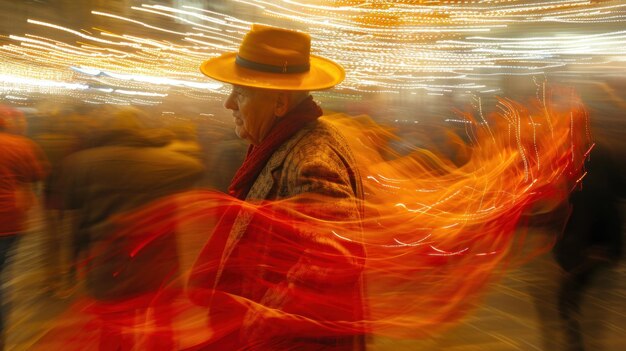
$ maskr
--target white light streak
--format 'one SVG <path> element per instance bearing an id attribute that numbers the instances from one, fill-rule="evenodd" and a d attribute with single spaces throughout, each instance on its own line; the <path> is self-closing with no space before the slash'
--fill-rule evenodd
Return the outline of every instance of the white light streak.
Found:
<path id="1" fill-rule="evenodd" d="M 0 82 L 5 83 L 9 83 L 25 85 L 45 87 L 53 87 L 71 90 L 81 90 L 88 89 L 88 85 L 72 83 L 53 81 L 50 80 L 34 79 L 17 76 L 7 75 L 2 74 L 4 75 L 0 75 Z"/>
<path id="2" fill-rule="evenodd" d="M 8 68 L 22 65 L 44 66 L 67 81 L 67 72 L 73 69 L 86 75 L 76 75 L 76 79 L 102 79 L 108 79 L 107 84 L 122 84 L 112 89 L 154 92 L 153 99 L 164 95 L 163 89 L 169 87 L 190 90 L 184 94 L 195 96 L 194 90 L 221 93 L 222 85 L 208 80 L 198 72 L 198 66 L 204 60 L 236 49 L 251 23 L 243 17 L 247 13 L 255 14 L 256 21 L 308 31 L 312 36 L 313 53 L 336 60 L 346 68 L 348 78 L 336 89 L 347 94 L 366 92 L 392 93 L 423 90 L 428 95 L 471 92 L 490 93 L 498 91 L 490 77 L 536 75 L 560 69 L 573 73 L 611 64 L 620 69 L 626 61 L 626 30 L 603 29 L 592 24 L 626 23 L 626 4 L 617 2 L 599 2 L 578 0 L 502 1 L 387 1 L 358 2 L 337 0 L 296 1 L 237 0 L 241 13 L 224 13 L 188 6 L 180 8 L 152 4 L 130 7 L 130 16 L 102 11 L 91 11 L 103 21 L 102 28 L 70 28 L 30 18 L 27 23 L 48 28 L 50 38 L 11 34 L 8 38 L 17 43 L 0 46 L 0 58 Z M 153 31 L 149 38 L 107 30 L 107 21 L 122 23 L 125 27 Z M 0 69 L 0 72 L 40 80 L 42 73 L 20 68 L 19 74 Z M 54 39 L 57 30 L 77 36 L 77 43 L 65 43 Z M 537 35 L 537 23 L 550 24 L 550 34 Z M 562 23 L 580 23 L 583 30 L 573 34 Z M 150 14 L 150 20 L 141 19 L 142 14 Z M 175 27 L 163 23 L 177 22 Z M 167 34 L 168 40 L 158 38 Z"/>

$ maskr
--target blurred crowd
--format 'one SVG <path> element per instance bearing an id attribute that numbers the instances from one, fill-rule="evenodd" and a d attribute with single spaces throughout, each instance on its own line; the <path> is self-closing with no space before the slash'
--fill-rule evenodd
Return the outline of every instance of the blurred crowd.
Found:
<path id="1" fill-rule="evenodd" d="M 155 290 L 178 271 L 177 245 L 174 235 L 166 235 L 152 243 L 152 259 L 137 272 L 126 272 L 116 282 L 101 277 L 120 267 L 108 263 L 115 260 L 113 249 L 125 244 L 114 241 L 111 220 L 114 216 L 176 193 L 201 187 L 225 191 L 233 174 L 244 158 L 247 145 L 236 137 L 229 126 L 213 121 L 181 117 L 157 119 L 147 111 L 132 107 L 97 107 L 57 105 L 33 109 L 20 109 L 0 105 L 0 265 L 4 272 L 7 260 L 28 228 L 28 216 L 34 208 L 42 213 L 45 242 L 43 246 L 45 277 L 41 285 L 47 294 L 63 299 L 74 294 L 79 279 L 84 280 L 84 287 L 91 296 L 102 301 L 109 301 Z M 0 322 L 6 321 L 9 307 L 0 291 L 0 302 L 4 307 Z M 84 279 L 77 277 L 77 268 L 83 263 L 88 265 Z M 0 330 L 4 332 L 4 325 L 0 324 Z M 107 255 L 101 251 L 112 251 Z"/>

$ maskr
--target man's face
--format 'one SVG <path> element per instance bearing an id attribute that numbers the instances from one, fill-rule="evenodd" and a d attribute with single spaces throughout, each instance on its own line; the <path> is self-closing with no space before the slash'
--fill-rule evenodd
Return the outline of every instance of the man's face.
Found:
<path id="1" fill-rule="evenodd" d="M 224 103 L 224 107 L 233 111 L 233 115 L 235 126 L 235 132 L 239 137 L 247 140 L 254 145 L 259 145 L 262 140 L 266 137 L 276 121 L 276 116 L 275 111 L 278 93 L 270 90 L 252 88 L 234 85 L 230 94 Z"/>

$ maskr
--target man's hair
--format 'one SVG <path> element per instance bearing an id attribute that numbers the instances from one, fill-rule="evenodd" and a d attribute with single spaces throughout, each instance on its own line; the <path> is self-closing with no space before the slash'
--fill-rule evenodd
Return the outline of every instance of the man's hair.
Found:
<path id="1" fill-rule="evenodd" d="M 274 90 L 261 88 L 249 87 L 244 87 L 243 88 L 247 90 L 250 94 L 256 94 L 260 93 L 265 94 L 275 94 L 284 93 L 288 95 L 289 99 L 289 108 L 291 109 L 299 104 L 310 95 L 309 91 L 280 90 Z"/>
<path id="2" fill-rule="evenodd" d="M 290 97 L 290 102 L 292 106 L 296 106 L 310 95 L 310 91 L 289 91 Z"/>

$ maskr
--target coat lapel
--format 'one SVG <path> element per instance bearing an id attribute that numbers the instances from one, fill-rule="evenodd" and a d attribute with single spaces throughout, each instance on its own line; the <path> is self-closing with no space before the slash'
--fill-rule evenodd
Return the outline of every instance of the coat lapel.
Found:
<path id="1" fill-rule="evenodd" d="M 288 154 L 294 147 L 317 123 L 311 123 L 302 129 L 276 150 L 255 181 L 248 194 L 245 201 L 251 203 L 257 203 L 263 200 L 267 199 L 274 185 L 273 171 L 282 166 Z M 215 284 L 219 281 L 224 267 L 234 248 L 244 234 L 254 215 L 254 212 L 244 208 L 240 210 L 235 219 L 224 249 L 216 277 Z"/>

